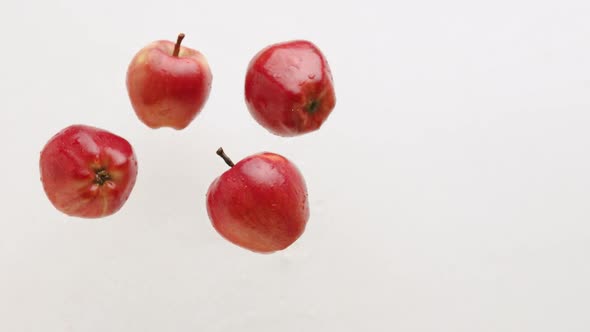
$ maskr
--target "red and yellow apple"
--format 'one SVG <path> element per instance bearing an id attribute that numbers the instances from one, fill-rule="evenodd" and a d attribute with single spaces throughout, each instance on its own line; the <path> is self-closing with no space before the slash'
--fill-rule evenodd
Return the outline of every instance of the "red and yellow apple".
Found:
<path id="1" fill-rule="evenodd" d="M 296 166 L 286 158 L 278 154 L 266 152 L 253 155 L 246 158 L 234 165 L 221 148 L 217 152 L 231 168 L 213 181 L 208 190 L 206 203 L 208 214 L 213 226 L 218 233 L 233 244 L 258 253 L 270 253 L 285 249 L 294 243 L 304 232 L 309 216 L 308 194 L 304 178 Z"/>
<path id="2" fill-rule="evenodd" d="M 40 155 L 40 169 L 42 185 L 47 196 L 56 209 L 70 216 L 85 218 L 98 218 L 111 215 L 120 210 L 130 195 L 136 181 L 137 171 L 137 161 L 132 147 L 128 141 L 121 137 L 102 129 L 83 125 L 72 125 L 62 130 L 51 138 L 44 147 Z"/>
<path id="3" fill-rule="evenodd" d="M 186 128 L 202 110 L 209 96 L 212 82 L 212 74 L 208 63 L 203 54 L 192 48 L 180 46 L 185 34 L 179 34 L 176 44 L 166 40 L 154 41 L 140 50 L 133 58 L 128 67 L 126 81 L 128 93 L 132 106 L 138 118 L 146 125 L 151 128 L 169 127 L 178 130 Z"/>
<path id="4" fill-rule="evenodd" d="M 309 41 L 301 40 L 295 40 L 271 45 L 258 52 L 249 63 L 245 81 L 245 97 L 248 110 L 258 123 L 272 133 L 281 136 L 296 136 L 318 130 L 330 114 L 335 106 L 336 100 L 332 75 L 327 60 L 318 47 Z"/>

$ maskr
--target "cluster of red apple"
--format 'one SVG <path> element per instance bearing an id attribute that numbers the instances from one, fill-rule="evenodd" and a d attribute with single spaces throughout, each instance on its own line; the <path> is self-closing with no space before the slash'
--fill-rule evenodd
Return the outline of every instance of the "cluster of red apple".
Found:
<path id="1" fill-rule="evenodd" d="M 298 168 L 288 159 L 278 154 L 267 152 L 252 155 L 234 164 L 220 147 L 217 152 L 231 168 L 213 181 L 208 190 L 206 204 L 209 217 L 217 232 L 234 244 L 256 252 L 273 252 L 287 248 L 302 235 L 309 217 L 309 210 L 306 183 Z M 53 136 L 42 150 L 40 157 L 41 180 L 47 197 L 58 210 L 70 216 L 85 218 L 99 218 L 114 214 L 125 204 L 135 184 L 138 167 L 134 150 L 127 140 L 106 130 L 84 125 L 71 125 Z M 296 136 L 318 130 L 335 106 L 335 96 L 331 72 L 325 57 L 313 43 L 302 39 L 270 45 L 258 52 L 249 63 L 245 81 L 245 99 L 249 112 L 258 123 L 272 133 L 281 136 Z M 180 45 L 185 35 L 181 33 L 175 43 L 163 40 L 153 42 L 139 51 L 132 60 L 127 70 L 127 90 L 133 108 L 138 118 L 150 128 L 170 127 L 179 130 L 186 128 L 202 110 L 209 96 L 213 77 L 206 58 L 198 51 Z"/>

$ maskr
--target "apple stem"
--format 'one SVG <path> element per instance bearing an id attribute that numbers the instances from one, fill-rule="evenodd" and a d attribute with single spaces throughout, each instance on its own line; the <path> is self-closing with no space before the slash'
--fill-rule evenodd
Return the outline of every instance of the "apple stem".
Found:
<path id="1" fill-rule="evenodd" d="M 234 164 L 230 158 L 226 155 L 223 149 L 223 148 L 220 147 L 216 152 L 225 162 L 228 166 L 233 167 L 234 165 Z"/>
<path id="2" fill-rule="evenodd" d="M 315 113 L 318 109 L 319 104 L 318 100 L 312 100 L 309 104 L 306 109 L 307 112 L 311 114 Z"/>
<path id="3" fill-rule="evenodd" d="M 172 55 L 175 57 L 178 57 L 180 50 L 181 43 L 185 36 L 185 34 L 184 33 L 180 33 L 177 38 L 176 44 L 175 45 L 174 50 Z"/>

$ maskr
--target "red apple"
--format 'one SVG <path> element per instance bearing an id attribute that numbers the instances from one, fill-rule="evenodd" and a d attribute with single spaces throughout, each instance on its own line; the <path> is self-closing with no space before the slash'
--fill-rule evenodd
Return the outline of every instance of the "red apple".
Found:
<path id="1" fill-rule="evenodd" d="M 271 45 L 258 52 L 249 63 L 245 81 L 245 97 L 248 109 L 256 121 L 270 132 L 280 136 L 297 136 L 319 129 L 330 114 L 335 106 L 336 101 L 332 75 L 326 59 L 319 49 L 309 41 L 301 40 L 295 40 Z"/>
<path id="2" fill-rule="evenodd" d="M 129 97 L 134 110 L 138 118 L 150 128 L 170 127 L 178 130 L 186 128 L 202 110 L 209 96 L 212 82 L 212 75 L 207 61 L 203 54 L 196 50 L 180 46 L 185 34 L 179 34 L 176 44 L 166 40 L 155 41 L 146 46 L 135 55 L 128 67 L 126 82 Z"/>
<path id="3" fill-rule="evenodd" d="M 71 216 L 86 218 L 95 218 L 104 217 L 115 213 L 122 207 L 127 200 L 135 184 L 137 173 L 137 162 L 132 147 L 126 139 L 109 132 L 98 128 L 81 125 L 73 125 L 64 129 L 51 138 L 40 153 L 40 167 L 41 179 L 45 193 L 53 205 L 60 211 Z"/>
<path id="4" fill-rule="evenodd" d="M 234 244 L 252 251 L 262 253 L 269 253 L 285 249 L 295 242 L 303 233 L 309 217 L 308 197 L 306 185 L 303 177 L 295 165 L 283 156 L 277 154 L 266 152 L 253 155 L 246 158 L 234 165 L 221 148 L 217 152 L 231 168 L 213 181 L 207 193 L 207 211 L 213 226 L 219 234 Z"/>

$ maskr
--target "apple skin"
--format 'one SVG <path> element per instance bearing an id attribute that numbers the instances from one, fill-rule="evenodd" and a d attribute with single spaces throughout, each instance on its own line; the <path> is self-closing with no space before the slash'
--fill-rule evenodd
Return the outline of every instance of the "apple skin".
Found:
<path id="1" fill-rule="evenodd" d="M 133 58 L 128 67 L 126 79 L 127 90 L 133 108 L 138 118 L 147 126 L 154 129 L 164 127 L 169 127 L 178 130 L 186 128 L 202 110 L 208 99 L 212 83 L 212 74 L 208 63 L 203 54 L 196 50 L 182 46 L 180 46 L 178 56 L 173 55 L 176 44 L 166 40 L 159 40 L 151 43 L 140 50 Z M 179 37 L 179 46 L 182 38 Z"/>
<path id="2" fill-rule="evenodd" d="M 257 253 L 270 253 L 285 249 L 295 242 L 304 232 L 309 216 L 309 208 L 306 184 L 303 177 L 296 166 L 283 156 L 267 152 L 263 152 L 243 159 L 212 182 L 207 193 L 207 211 L 213 226 L 218 233 L 233 244 Z"/>
<path id="3" fill-rule="evenodd" d="M 258 123 L 272 133 L 278 136 L 289 137 L 305 134 L 319 129 L 335 107 L 336 101 L 332 74 L 326 59 L 320 50 L 313 43 L 303 40 L 295 40 L 271 45 L 258 52 L 249 63 L 245 81 L 245 98 L 249 112 Z"/>
<path id="4" fill-rule="evenodd" d="M 105 217 L 113 214 L 121 208 L 127 200 L 135 184 L 138 169 L 136 157 L 132 147 L 128 141 L 121 137 L 102 129 L 83 125 L 72 125 L 62 130 L 51 138 L 44 147 L 40 155 L 40 165 L 41 181 L 46 195 L 55 208 L 69 216 L 84 218 L 96 218 Z"/>

